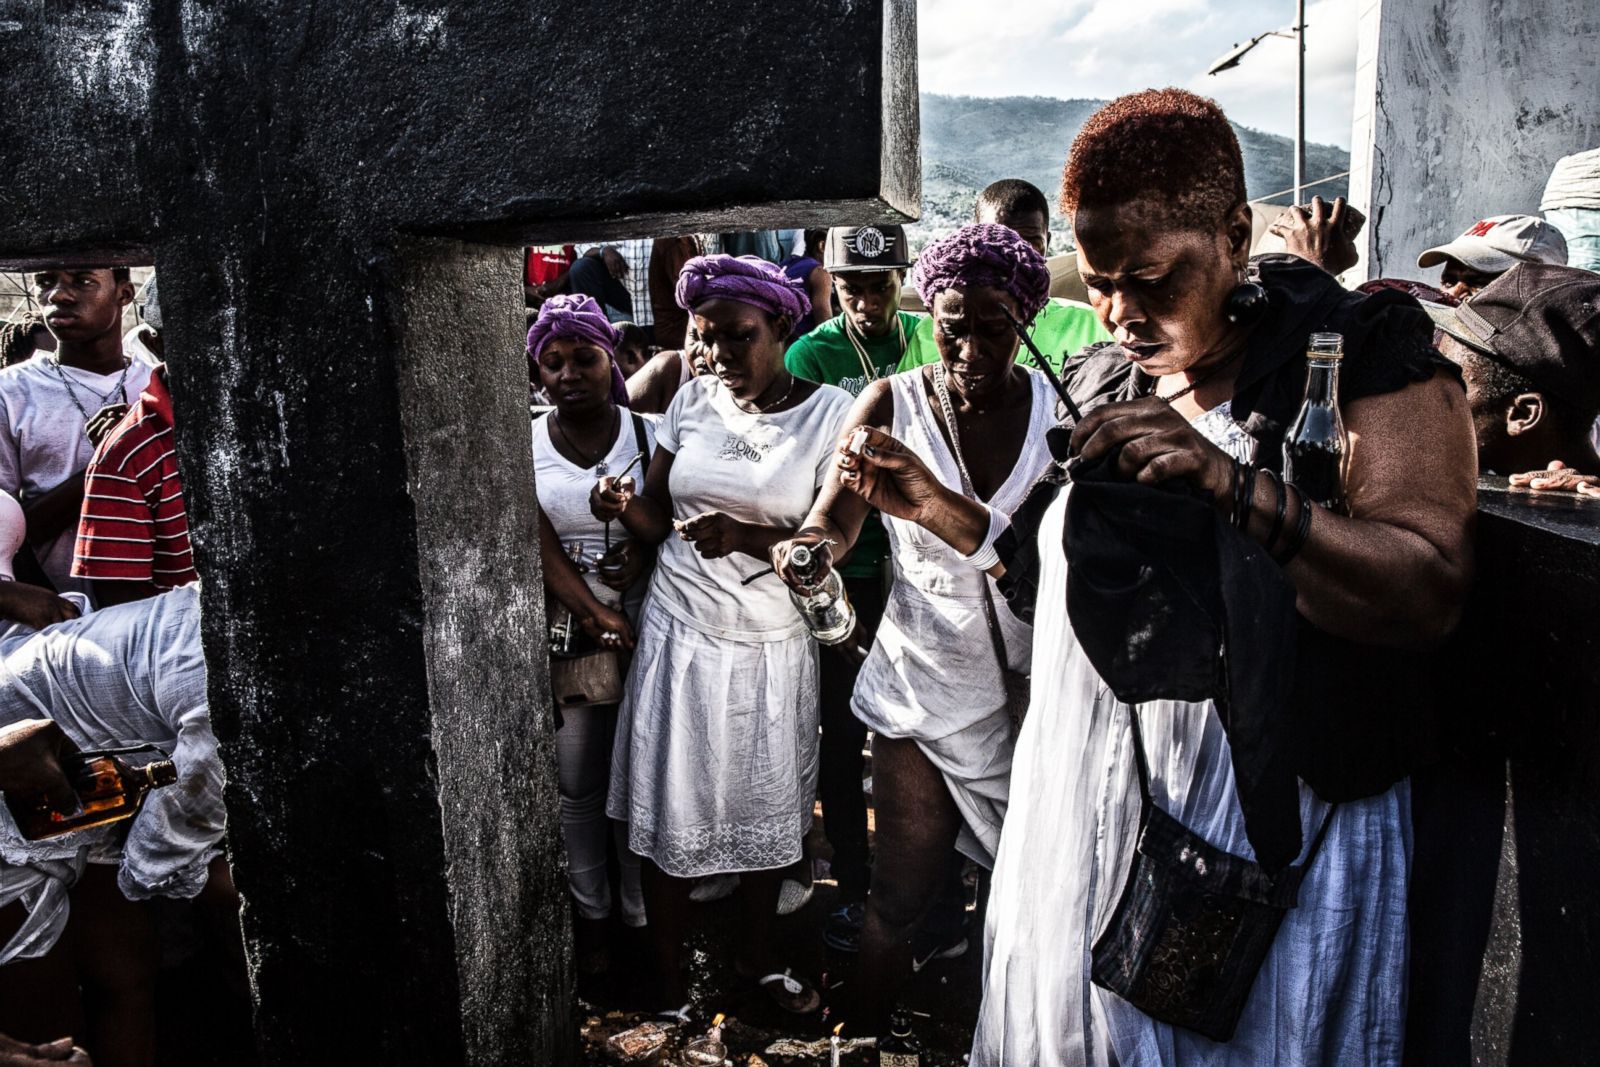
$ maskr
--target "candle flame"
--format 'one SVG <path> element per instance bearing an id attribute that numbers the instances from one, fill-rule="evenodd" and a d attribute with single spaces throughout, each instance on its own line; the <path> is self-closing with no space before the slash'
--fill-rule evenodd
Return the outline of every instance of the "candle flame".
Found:
<path id="1" fill-rule="evenodd" d="M 724 1020 L 724 1015 L 721 1013 L 717 1013 L 712 1022 L 712 1027 L 720 1026 Z"/>
<path id="2" fill-rule="evenodd" d="M 834 1036 L 838 1036 L 841 1032 L 844 1026 L 843 1021 L 836 1026 L 832 1032 Z"/>

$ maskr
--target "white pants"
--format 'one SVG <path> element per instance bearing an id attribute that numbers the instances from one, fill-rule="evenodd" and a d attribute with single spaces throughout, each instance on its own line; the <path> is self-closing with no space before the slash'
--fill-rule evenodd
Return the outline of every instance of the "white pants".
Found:
<path id="1" fill-rule="evenodd" d="M 641 887 L 639 858 L 628 849 L 626 823 L 612 821 L 604 812 L 616 723 L 616 706 L 562 709 L 563 724 L 555 735 L 561 819 L 569 870 L 569 882 L 582 919 L 604 919 L 611 913 L 612 901 L 606 866 L 608 834 L 614 836 L 621 869 L 621 906 L 624 923 L 635 928 L 645 925 L 646 919 Z"/>

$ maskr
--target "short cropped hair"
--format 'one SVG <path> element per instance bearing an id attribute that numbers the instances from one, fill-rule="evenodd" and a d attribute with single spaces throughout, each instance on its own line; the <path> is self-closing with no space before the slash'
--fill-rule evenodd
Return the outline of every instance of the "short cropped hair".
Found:
<path id="1" fill-rule="evenodd" d="M 111 270 L 114 281 L 118 283 L 129 282 L 131 279 L 130 268 L 126 267 L 113 267 Z"/>
<path id="2" fill-rule="evenodd" d="M 1231 125 L 1215 102 L 1179 88 L 1149 89 L 1117 98 L 1090 116 L 1074 139 L 1063 173 L 1062 210 L 1071 218 L 1080 207 L 1115 206 L 1148 197 L 1169 206 L 1172 220 L 1188 227 L 1211 228 L 1247 199 L 1241 150 Z"/>
<path id="3" fill-rule="evenodd" d="M 620 322 L 615 324 L 620 334 L 619 346 L 630 345 L 645 350 L 649 348 L 649 338 L 644 328 L 632 322 Z"/>
<path id="4" fill-rule="evenodd" d="M 987 207 L 999 215 L 1014 216 L 1036 211 L 1042 215 L 1048 229 L 1050 212 L 1047 198 L 1038 188 L 1025 180 L 1010 178 L 993 182 L 979 193 L 975 207 L 975 222 L 980 220 L 983 209 Z"/>

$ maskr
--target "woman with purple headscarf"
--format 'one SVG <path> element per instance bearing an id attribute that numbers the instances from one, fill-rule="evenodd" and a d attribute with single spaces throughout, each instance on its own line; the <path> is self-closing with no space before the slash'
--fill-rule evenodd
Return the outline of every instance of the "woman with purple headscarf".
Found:
<path id="1" fill-rule="evenodd" d="M 910 970 L 909 964 L 965 951 L 964 932 L 952 931 L 913 952 L 913 938 L 950 873 L 953 847 L 987 867 L 992 866 L 1007 798 L 1018 699 L 1007 699 L 1028 671 L 1031 634 L 1012 616 L 984 572 L 917 525 L 885 515 L 895 579 L 877 637 L 857 680 L 852 709 L 875 733 L 873 756 L 877 849 L 860 944 L 858 1024 L 872 1032 Z M 972 225 L 923 249 L 912 279 L 932 315 L 939 362 L 879 380 L 864 390 L 849 418 L 850 427 L 888 427 L 888 433 L 935 471 L 941 483 L 1005 515 L 1013 511 L 1050 461 L 1043 435 L 1055 422 L 1055 394 L 1042 374 L 1015 364 L 1020 341 L 1007 316 L 1028 324 L 1048 300 L 1049 272 L 1042 255 L 1006 226 Z M 798 535 L 773 550 L 774 565 L 793 587 L 802 587 L 789 565 L 790 550 L 798 544 L 849 551 L 869 510 L 865 499 L 843 487 L 835 469 Z M 863 447 L 855 431 L 841 448 Z M 864 434 L 881 441 L 881 429 Z"/>
<path id="2" fill-rule="evenodd" d="M 528 334 L 527 356 L 554 408 L 533 422 L 532 449 L 541 523 L 551 528 L 554 542 L 543 554 L 548 591 L 570 611 L 591 643 L 601 649 L 623 651 L 633 643 L 629 615 L 637 612 L 637 597 L 630 597 L 654 552 L 592 516 L 587 498 L 597 478 L 624 471 L 642 451 L 646 466 L 656 438 L 653 425 L 627 409 L 614 354 L 619 334 L 592 297 L 560 294 L 546 300 Z M 617 714 L 615 704 L 563 708 L 555 740 L 562 822 L 570 887 L 576 902 L 577 960 L 580 980 L 595 978 L 608 967 L 605 932 L 613 905 L 607 869 L 607 840 L 615 832 L 622 870 L 620 901 L 624 924 L 637 928 L 646 924 L 638 864 L 627 850 L 625 827 L 611 824 L 604 807 Z"/>
<path id="3" fill-rule="evenodd" d="M 684 383 L 668 407 L 659 432 L 660 452 L 638 493 L 631 479 L 603 478 L 590 498 L 597 517 L 619 520 L 638 540 L 663 546 L 638 630 L 638 651 L 622 705 L 608 811 L 630 825 L 630 847 L 644 859 L 644 887 L 663 1003 L 676 1015 L 687 998 L 679 963 L 691 880 L 703 874 L 742 872 L 743 949 L 734 966 L 789 1011 L 814 1011 L 819 994 L 783 969 L 769 942 L 783 868 L 799 860 L 815 797 L 818 737 L 817 648 L 781 582 L 770 576 L 744 583 L 767 562 L 770 546 L 795 535 L 826 475 L 851 402 L 847 392 L 797 379 L 784 368 L 784 346 L 810 307 L 804 289 L 771 264 L 751 257 L 717 255 L 689 260 L 677 281 L 677 303 L 690 312 L 711 372 Z"/>

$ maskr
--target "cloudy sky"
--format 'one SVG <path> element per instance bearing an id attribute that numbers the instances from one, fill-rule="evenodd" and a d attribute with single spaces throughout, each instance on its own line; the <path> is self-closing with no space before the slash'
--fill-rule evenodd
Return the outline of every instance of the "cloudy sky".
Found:
<path id="1" fill-rule="evenodd" d="M 1015 0 L 919 0 L 920 80 L 924 91 L 975 96 L 1037 95 L 1070 98 L 1107 98 L 1144 87 L 1178 85 L 1212 97 L 1239 123 L 1292 137 L 1295 51 L 1293 41 L 1268 37 L 1234 69 L 1209 77 L 1204 70 L 1236 44 L 1264 31 L 1292 26 L 1296 5 L 1287 0 Z M 1307 138 L 1348 148 L 1352 120 L 1357 0 L 1314 0 L 1307 5 Z"/>

